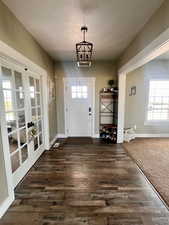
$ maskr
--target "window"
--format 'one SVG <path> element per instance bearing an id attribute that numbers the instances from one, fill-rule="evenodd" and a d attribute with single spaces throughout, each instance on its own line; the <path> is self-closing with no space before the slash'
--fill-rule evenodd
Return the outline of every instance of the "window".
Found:
<path id="1" fill-rule="evenodd" d="M 87 86 L 72 86 L 71 88 L 72 94 L 72 98 L 75 99 L 86 99 L 88 96 L 87 90 Z"/>
<path id="2" fill-rule="evenodd" d="M 147 120 L 150 121 L 162 121 L 169 120 L 169 80 L 151 80 L 149 83 L 149 94 L 148 105 Z"/>
<path id="3" fill-rule="evenodd" d="M 9 80 L 3 80 L 2 87 L 5 89 L 11 89 L 11 81 Z"/>

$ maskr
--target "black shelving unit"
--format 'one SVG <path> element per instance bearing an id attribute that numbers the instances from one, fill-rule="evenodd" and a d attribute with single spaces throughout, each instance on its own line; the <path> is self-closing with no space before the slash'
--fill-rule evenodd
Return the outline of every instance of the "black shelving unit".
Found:
<path id="1" fill-rule="evenodd" d="M 108 90 L 109 91 L 101 91 L 100 94 L 100 139 L 107 143 L 117 143 L 117 111 L 118 97 L 118 93 L 116 89 L 116 91 L 112 91 Z"/>

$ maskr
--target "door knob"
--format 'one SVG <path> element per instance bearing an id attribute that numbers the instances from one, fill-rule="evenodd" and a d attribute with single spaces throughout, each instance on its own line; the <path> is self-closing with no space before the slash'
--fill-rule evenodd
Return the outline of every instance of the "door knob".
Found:
<path id="1" fill-rule="evenodd" d="M 89 116 L 93 115 L 92 114 L 92 111 L 90 106 L 89 108 Z"/>

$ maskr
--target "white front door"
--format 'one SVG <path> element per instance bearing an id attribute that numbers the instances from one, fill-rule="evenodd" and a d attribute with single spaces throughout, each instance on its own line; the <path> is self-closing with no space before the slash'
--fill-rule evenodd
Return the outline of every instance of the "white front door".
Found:
<path id="1" fill-rule="evenodd" d="M 69 78 L 65 79 L 65 111 L 66 119 L 65 117 L 66 127 L 66 132 L 67 136 L 74 137 L 88 137 L 92 136 L 93 122 L 93 113 L 94 101 L 93 96 L 94 84 L 93 79 L 87 78 Z"/>
<path id="2" fill-rule="evenodd" d="M 0 62 L 0 93 L 1 101 L 0 105 L 1 113 L 1 127 L 3 135 L 3 148 L 7 151 L 9 151 L 11 161 L 11 165 L 13 181 L 14 188 L 25 175 L 37 159 L 41 153 L 44 148 L 43 139 L 43 122 L 41 88 L 41 78 L 39 75 L 31 73 L 18 66 L 11 64 L 7 62 Z"/>

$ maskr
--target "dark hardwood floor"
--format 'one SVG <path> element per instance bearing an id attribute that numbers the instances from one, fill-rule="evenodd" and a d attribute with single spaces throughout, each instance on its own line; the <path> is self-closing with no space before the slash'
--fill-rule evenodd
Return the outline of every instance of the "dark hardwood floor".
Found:
<path id="1" fill-rule="evenodd" d="M 154 192 L 141 173 L 135 164 L 120 145 L 105 145 L 96 143 L 92 144 L 79 146 L 66 144 L 61 149 L 52 151 L 46 151 L 19 185 L 16 190 L 16 200 L 5 215 L 0 221 L 0 225 L 92 225 L 169 225 L 169 213 L 161 201 Z"/>

